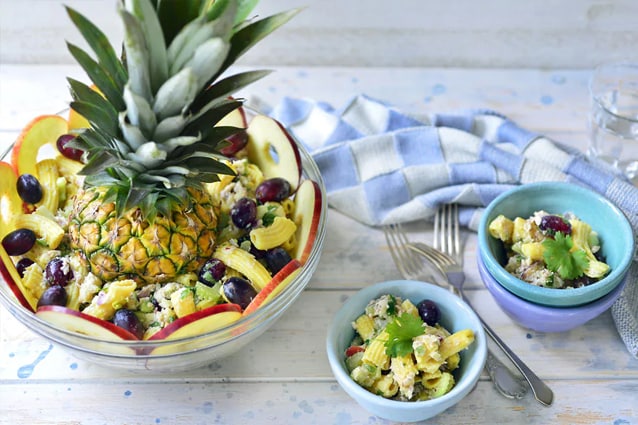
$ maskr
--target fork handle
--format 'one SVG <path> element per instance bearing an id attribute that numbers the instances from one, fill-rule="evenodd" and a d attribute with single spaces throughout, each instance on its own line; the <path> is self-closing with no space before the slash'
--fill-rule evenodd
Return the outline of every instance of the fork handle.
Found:
<path id="1" fill-rule="evenodd" d="M 543 405 L 550 406 L 553 401 L 553 392 L 504 342 L 501 339 L 480 316 L 479 316 L 485 331 L 490 337 L 512 362 L 520 372 L 531 388 L 535 398 Z"/>

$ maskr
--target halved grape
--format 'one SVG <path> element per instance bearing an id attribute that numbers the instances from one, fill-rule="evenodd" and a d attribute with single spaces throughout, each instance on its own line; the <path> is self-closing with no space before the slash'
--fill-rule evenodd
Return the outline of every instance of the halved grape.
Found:
<path id="1" fill-rule="evenodd" d="M 63 286 L 67 285 L 74 275 L 69 263 L 67 260 L 61 257 L 55 257 L 46 265 L 45 270 L 45 278 L 49 283 L 51 285 Z"/>
<path id="2" fill-rule="evenodd" d="M 21 277 L 24 277 L 25 270 L 34 263 L 34 261 L 28 258 L 21 258 L 16 264 L 16 269 Z"/>
<path id="3" fill-rule="evenodd" d="M 255 201 L 249 198 L 241 198 L 233 205 L 230 211 L 230 216 L 235 226 L 241 229 L 246 229 L 252 227 L 256 222 L 257 207 Z"/>
<path id="4" fill-rule="evenodd" d="M 439 322 L 441 314 L 439 309 L 436 303 L 431 300 L 427 299 L 422 301 L 417 304 L 417 309 L 421 318 L 427 325 L 432 326 Z"/>
<path id="5" fill-rule="evenodd" d="M 66 306 L 68 296 L 65 287 L 55 285 L 47 288 L 43 293 L 38 301 L 37 305 L 38 307 L 47 305 L 51 305 Z"/>
<path id="6" fill-rule="evenodd" d="M 285 249 L 281 247 L 276 247 L 265 252 L 264 257 L 268 268 L 273 275 L 280 271 L 285 265 L 289 263 L 292 259 L 291 257 Z"/>
<path id="7" fill-rule="evenodd" d="M 256 189 L 255 195 L 258 202 L 263 203 L 271 201 L 280 202 L 289 197 L 291 188 L 290 184 L 286 179 L 279 177 L 268 179 L 261 182 Z"/>
<path id="8" fill-rule="evenodd" d="M 212 258 L 207 260 L 201 268 L 198 276 L 198 280 L 204 284 L 210 287 L 214 286 L 216 282 L 220 280 L 224 275 L 226 271 L 226 265 L 220 260 L 216 258 Z"/>
<path id="9" fill-rule="evenodd" d="M 144 328 L 141 322 L 134 312 L 130 310 L 126 309 L 120 309 L 115 312 L 113 319 L 113 323 L 117 326 L 126 330 L 137 337 L 138 339 L 142 339 L 144 334 Z"/>
<path id="10" fill-rule="evenodd" d="M 30 229 L 21 228 L 8 233 L 2 240 L 2 244 L 7 253 L 11 256 L 16 256 L 21 255 L 27 252 L 32 248 L 36 241 L 36 234 Z"/>
<path id="11" fill-rule="evenodd" d="M 539 229 L 544 232 L 551 235 L 555 234 L 557 232 L 561 232 L 566 235 L 571 234 L 571 224 L 562 218 L 556 215 L 546 215 L 541 218 L 541 221 L 539 225 Z"/>
<path id="12" fill-rule="evenodd" d="M 221 153 L 226 156 L 231 157 L 235 155 L 248 144 L 248 136 L 245 130 L 241 129 L 239 132 L 227 138 L 226 141 L 231 143 L 220 150 Z"/>
<path id="13" fill-rule="evenodd" d="M 66 157 L 78 161 L 80 161 L 84 152 L 84 151 L 75 148 L 67 147 L 67 144 L 76 137 L 70 134 L 66 134 L 59 137 L 56 142 L 56 145 L 61 154 Z"/>
<path id="14" fill-rule="evenodd" d="M 238 277 L 230 277 L 223 285 L 223 292 L 224 296 L 229 302 L 237 304 L 244 310 L 257 295 L 257 292 L 253 286 L 245 279 Z"/>
<path id="15" fill-rule="evenodd" d="M 40 183 L 36 177 L 30 174 L 26 173 L 18 176 L 16 187 L 18 194 L 23 201 L 31 204 L 35 204 L 41 200 L 43 195 L 42 187 Z"/>

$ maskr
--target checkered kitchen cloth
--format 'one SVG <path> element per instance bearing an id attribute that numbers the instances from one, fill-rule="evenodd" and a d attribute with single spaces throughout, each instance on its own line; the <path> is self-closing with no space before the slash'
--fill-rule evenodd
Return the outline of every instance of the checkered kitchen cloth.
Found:
<path id="1" fill-rule="evenodd" d="M 312 155 L 320 169 L 326 186 L 329 206 L 370 226 L 432 218 L 440 204 L 454 202 L 462 206 L 460 217 L 462 224 L 473 230 L 477 228 L 483 208 L 498 195 L 516 185 L 539 181 L 565 181 L 580 184 L 604 195 L 623 210 L 638 234 L 638 189 L 609 170 L 588 162 L 580 152 L 520 127 L 499 113 L 482 110 L 453 115 L 439 114 L 422 117 L 410 116 L 388 105 L 365 96 L 357 96 L 339 110 L 327 104 L 304 99 L 287 98 L 267 112 L 290 129 Z M 638 358 L 638 262 L 634 262 L 630 272 L 629 282 L 620 298 L 612 307 L 612 314 L 619 332 L 631 354 Z"/>

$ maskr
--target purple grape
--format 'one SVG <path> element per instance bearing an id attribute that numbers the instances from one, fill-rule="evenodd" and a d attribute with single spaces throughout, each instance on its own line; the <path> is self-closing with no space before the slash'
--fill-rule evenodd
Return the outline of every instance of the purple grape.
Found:
<path id="1" fill-rule="evenodd" d="M 291 257 L 285 249 L 281 247 L 277 247 L 266 251 L 264 257 L 268 268 L 273 275 L 280 271 L 285 265 L 289 263 L 292 259 Z"/>
<path id="2" fill-rule="evenodd" d="M 66 134 L 59 137 L 56 142 L 56 146 L 62 155 L 73 160 L 80 161 L 85 151 L 78 149 L 65 146 L 72 140 L 75 139 L 75 136 L 68 134 Z"/>
<path id="3" fill-rule="evenodd" d="M 68 296 L 65 288 L 61 286 L 49 286 L 43 293 L 39 299 L 37 305 L 38 307 L 42 306 L 51 305 L 66 306 Z"/>
<path id="4" fill-rule="evenodd" d="M 223 285 L 223 290 L 224 296 L 229 302 L 237 304 L 244 310 L 257 295 L 257 292 L 251 284 L 245 279 L 238 277 L 230 277 Z"/>
<path id="5" fill-rule="evenodd" d="M 434 301 L 426 299 L 422 301 L 417 304 L 417 309 L 421 318 L 427 325 L 432 326 L 439 322 L 441 314 L 439 309 L 437 305 Z"/>
<path id="6" fill-rule="evenodd" d="M 231 157 L 235 155 L 248 144 L 248 136 L 245 130 L 242 129 L 237 133 L 227 138 L 226 141 L 230 143 L 230 144 L 221 149 L 219 152 L 228 157 Z"/>
<path id="7" fill-rule="evenodd" d="M 7 253 L 11 256 L 16 256 L 21 255 L 27 252 L 32 248 L 36 241 L 36 234 L 30 229 L 21 228 L 8 233 L 2 240 L 2 244 Z"/>
<path id="8" fill-rule="evenodd" d="M 265 256 L 266 252 L 265 250 L 261 250 L 255 247 L 250 239 L 250 234 L 243 234 L 238 240 L 238 245 L 244 249 L 246 249 L 257 259 L 261 259 Z"/>
<path id="9" fill-rule="evenodd" d="M 16 269 L 21 277 L 24 277 L 24 274 L 27 268 L 33 264 L 34 264 L 34 261 L 28 258 L 21 258 L 16 264 Z"/>
<path id="10" fill-rule="evenodd" d="M 566 221 L 562 218 L 558 216 L 554 215 L 546 215 L 541 218 L 539 229 L 544 232 L 551 235 L 555 234 L 556 232 L 560 232 L 566 235 L 571 234 L 571 227 L 570 223 Z"/>
<path id="11" fill-rule="evenodd" d="M 258 202 L 263 203 L 271 201 L 280 202 L 289 197 L 291 189 L 290 183 L 285 179 L 278 177 L 265 180 L 256 188 L 255 195 Z"/>
<path id="12" fill-rule="evenodd" d="M 126 309 L 120 309 L 115 312 L 113 319 L 113 323 L 117 326 L 129 332 L 134 335 L 139 339 L 142 339 L 145 331 L 143 326 L 141 322 L 134 312 L 130 310 Z"/>
<path id="13" fill-rule="evenodd" d="M 49 283 L 51 285 L 63 286 L 67 285 L 74 275 L 67 260 L 66 260 L 61 257 L 57 257 L 48 262 L 45 268 L 45 278 Z"/>
<path id="14" fill-rule="evenodd" d="M 208 286 L 211 287 L 218 281 L 222 279 L 226 271 L 226 265 L 220 260 L 216 258 L 212 258 L 207 260 L 200 270 L 198 277 L 198 280 Z"/>
<path id="15" fill-rule="evenodd" d="M 40 183 L 36 177 L 30 174 L 23 174 L 18 177 L 16 187 L 18 194 L 23 201 L 32 204 L 39 202 L 42 198 L 43 194 L 42 187 Z"/>
<path id="16" fill-rule="evenodd" d="M 230 211 L 230 216 L 235 226 L 241 229 L 247 229 L 255 225 L 256 221 L 257 207 L 255 201 L 249 198 L 240 198 L 233 206 Z"/>

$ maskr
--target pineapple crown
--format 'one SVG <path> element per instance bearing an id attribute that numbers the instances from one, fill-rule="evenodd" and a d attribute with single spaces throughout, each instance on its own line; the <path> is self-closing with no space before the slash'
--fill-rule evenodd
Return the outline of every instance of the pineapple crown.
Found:
<path id="1" fill-rule="evenodd" d="M 227 145 L 226 139 L 242 129 L 216 125 L 223 117 L 241 105 L 241 101 L 230 97 L 238 90 L 266 75 L 269 71 L 247 71 L 223 78 L 219 78 L 238 58 L 260 40 L 292 18 L 297 10 L 280 13 L 260 20 L 246 20 L 259 0 L 119 0 L 118 9 L 124 28 L 123 54 L 119 58 L 103 32 L 77 11 L 67 7 L 67 13 L 93 52 L 95 59 L 74 44 L 67 43 L 69 51 L 91 79 L 96 90 L 70 77 L 71 108 L 89 120 L 90 128 L 80 131 L 72 146 L 86 151 L 86 164 L 80 173 L 85 175 L 85 186 L 106 187 L 105 202 L 115 202 L 119 214 L 133 207 L 139 207 L 146 218 L 151 220 L 158 214 L 168 215 L 176 205 L 183 206 L 189 202 L 188 187 L 201 188 L 204 183 L 218 181 L 218 174 L 234 174 L 221 160 L 220 149 Z"/>

